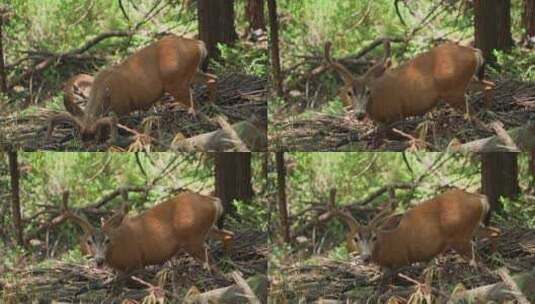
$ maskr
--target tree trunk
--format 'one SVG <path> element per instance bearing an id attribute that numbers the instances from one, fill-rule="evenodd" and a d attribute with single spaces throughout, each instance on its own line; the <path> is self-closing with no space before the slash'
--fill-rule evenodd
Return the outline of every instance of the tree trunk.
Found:
<path id="1" fill-rule="evenodd" d="M 268 0 L 269 21 L 270 31 L 270 38 L 271 60 L 272 79 L 272 83 L 274 84 L 277 96 L 283 97 L 282 79 L 279 50 L 279 41 L 278 28 L 277 11 L 276 0 Z"/>
<path id="2" fill-rule="evenodd" d="M 13 217 L 14 229 L 16 235 L 16 239 L 19 246 L 24 246 L 21 219 L 20 203 L 19 190 L 19 171 L 17 159 L 17 151 L 9 151 L 8 154 L 10 171 L 11 183 L 12 214 Z"/>
<path id="3" fill-rule="evenodd" d="M 216 44 L 220 43 L 229 45 L 233 44 L 237 37 L 234 24 L 234 0 L 216 0 L 198 0 L 197 6 L 198 10 L 199 36 L 201 40 L 205 42 L 208 52 L 208 58 L 216 58 L 220 56 L 219 51 Z"/>
<path id="4" fill-rule="evenodd" d="M 266 30 L 266 23 L 264 13 L 264 0 L 247 0 L 246 9 L 246 14 L 249 25 L 249 30 L 254 31 L 259 29 Z"/>
<path id="5" fill-rule="evenodd" d="M 531 175 L 531 188 L 534 188 L 535 190 L 535 148 L 531 150 L 530 156 L 529 167 L 529 171 Z"/>
<path id="6" fill-rule="evenodd" d="M 232 205 L 232 201 L 235 199 L 243 201 L 250 201 L 253 196 L 253 191 L 251 181 L 251 153 L 227 152 L 215 154 L 215 195 L 221 199 L 225 210 L 224 214 L 235 215 L 236 208 Z M 223 216 L 217 224 L 222 225 L 223 223 Z"/>
<path id="7" fill-rule="evenodd" d="M 482 50 L 484 57 L 487 62 L 495 62 L 497 58 L 491 53 L 495 49 L 508 51 L 514 44 L 514 41 L 512 40 L 511 29 L 510 4 L 510 0 L 497 0 L 493 1 L 483 0 L 475 0 L 474 6 L 475 12 L 475 43 L 476 47 Z"/>
<path id="8" fill-rule="evenodd" d="M 502 207 L 499 199 L 501 196 L 509 198 L 515 198 L 520 192 L 518 181 L 518 174 L 517 153 L 506 153 L 493 152 L 489 153 L 481 153 L 482 161 L 481 165 L 482 183 L 482 192 L 487 196 L 491 206 L 491 210 L 485 219 L 485 224 L 489 224 L 491 212 L 501 211 Z"/>
<path id="9" fill-rule="evenodd" d="M 523 41 L 526 46 L 531 48 L 535 46 L 535 0 L 524 0 L 523 5 L 522 24 L 525 31 L 524 38 L 523 36 Z"/>
<path id="10" fill-rule="evenodd" d="M 3 39 L 3 33 L 4 17 L 5 11 L 1 6 L 0 9 L 0 88 L 1 92 L 6 93 L 7 93 L 7 82 L 6 75 L 4 58 Z"/>
<path id="11" fill-rule="evenodd" d="M 288 214 L 287 206 L 286 193 L 286 171 L 284 159 L 284 152 L 277 152 L 276 156 L 277 176 L 278 192 L 279 197 L 278 202 L 281 226 L 282 235 L 283 239 L 286 243 L 290 243 L 290 234 Z"/>

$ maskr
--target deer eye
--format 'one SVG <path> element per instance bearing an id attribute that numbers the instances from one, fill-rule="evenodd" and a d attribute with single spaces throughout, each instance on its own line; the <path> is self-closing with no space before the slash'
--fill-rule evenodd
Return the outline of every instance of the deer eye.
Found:
<path id="1" fill-rule="evenodd" d="M 89 245 L 91 245 L 92 242 L 91 239 L 89 239 L 85 242 Z"/>
<path id="2" fill-rule="evenodd" d="M 106 245 L 110 243 L 110 239 L 108 238 L 107 237 L 104 241 L 104 242 Z"/>

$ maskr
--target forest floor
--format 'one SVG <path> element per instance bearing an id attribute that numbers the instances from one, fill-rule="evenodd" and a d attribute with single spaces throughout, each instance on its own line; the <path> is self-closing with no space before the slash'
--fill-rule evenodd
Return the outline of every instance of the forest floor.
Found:
<path id="1" fill-rule="evenodd" d="M 187 108 L 179 106 L 171 108 L 167 102 L 173 99 L 167 95 L 162 98 L 162 102 L 155 106 L 149 111 L 139 111 L 129 116 L 119 118 L 119 123 L 130 129 L 118 128 L 120 140 L 117 146 L 108 147 L 104 145 L 92 146 L 91 150 L 111 149 L 121 151 L 146 149 L 156 151 L 169 150 L 174 140 L 187 138 L 219 129 L 220 125 L 210 120 L 216 115 L 223 115 L 229 124 L 256 118 L 262 120 L 266 117 L 267 105 L 267 80 L 253 76 L 233 73 L 224 74 L 219 76 L 216 105 L 218 110 L 202 108 L 206 105 L 201 101 L 207 99 L 204 86 L 195 86 L 193 92 L 194 97 L 200 110 L 204 114 L 202 118 L 209 117 L 201 120 L 200 115 L 194 117 L 187 113 Z M 64 125 L 56 128 L 50 141 L 45 140 L 46 131 L 49 119 L 62 111 L 36 107 L 31 111 L 27 111 L 22 114 L 18 111 L 0 118 L 0 127 L 3 131 L 0 146 L 13 146 L 29 151 L 44 149 L 49 150 L 84 150 L 78 140 L 72 140 L 77 136 L 71 125 Z"/>
<path id="2" fill-rule="evenodd" d="M 37 265 L 32 261 L 22 262 L 11 269 L 6 269 L 4 274 L 0 281 L 0 290 L 3 295 L 0 299 L 6 304 L 17 303 L 49 303 L 52 299 L 64 303 L 158 303 L 162 299 L 172 303 L 181 303 L 186 294 L 201 293 L 235 284 L 227 275 L 229 271 L 239 271 L 245 279 L 258 275 L 265 275 L 267 271 L 267 234 L 259 231 L 243 231 L 234 230 L 235 238 L 229 251 L 226 255 L 220 246 L 211 246 L 211 253 L 219 269 L 224 272 L 225 276 L 210 273 L 200 264 L 191 258 L 179 254 L 180 258 L 166 263 L 162 266 L 150 266 L 134 274 L 136 279 L 132 279 L 122 288 L 118 288 L 121 283 L 105 284 L 101 283 L 111 281 L 115 276 L 111 270 L 97 269 L 88 263 L 82 264 L 57 260 L 48 260 Z M 267 296 L 267 286 L 263 287 L 262 293 Z"/>
<path id="3" fill-rule="evenodd" d="M 458 255 L 452 252 L 441 255 L 428 264 L 420 263 L 404 268 L 396 277 L 385 279 L 377 266 L 364 264 L 357 258 L 345 262 L 332 259 L 322 255 L 309 257 L 305 260 L 290 257 L 270 270 L 272 277 L 271 299 L 286 299 L 290 303 L 309 303 L 324 300 L 328 303 L 389 303 L 406 303 L 410 300 L 414 303 L 445 303 L 454 290 L 470 289 L 503 281 L 495 271 L 503 266 L 510 270 L 512 276 L 531 270 L 535 267 L 535 230 L 519 227 L 506 229 L 501 227 L 502 233 L 496 244 L 496 251 L 492 253 L 490 241 L 478 242 L 476 246 L 481 262 L 477 269 L 471 266 Z M 535 294 L 528 294 L 524 291 L 526 296 L 533 298 Z"/>
<path id="4" fill-rule="evenodd" d="M 402 121 L 380 128 L 378 124 L 369 119 L 357 120 L 351 112 L 339 116 L 316 112 L 312 109 L 305 112 L 304 108 L 313 103 L 313 99 L 319 99 L 318 92 L 310 94 L 312 98 L 286 102 L 287 106 L 278 110 L 271 120 L 269 135 L 270 148 L 287 151 L 367 151 L 371 150 L 382 151 L 402 151 L 408 149 L 417 150 L 442 151 L 454 143 L 464 143 L 496 135 L 488 124 L 498 122 L 507 131 L 526 124 L 535 112 L 535 83 L 526 83 L 508 79 L 499 78 L 490 80 L 496 83 L 493 100 L 489 108 L 485 108 L 482 94 L 478 92 L 471 96 L 470 101 L 476 116 L 483 124 L 476 123 L 465 119 L 463 114 L 442 103 L 425 116 L 408 118 Z M 384 132 L 394 128 L 401 132 Z M 315 104 L 321 104 L 319 100 Z"/>

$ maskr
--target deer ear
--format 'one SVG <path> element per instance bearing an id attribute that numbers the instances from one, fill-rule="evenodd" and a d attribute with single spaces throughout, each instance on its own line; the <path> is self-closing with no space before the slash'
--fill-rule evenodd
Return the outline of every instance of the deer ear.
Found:
<path id="1" fill-rule="evenodd" d="M 392 63 L 392 62 L 391 58 L 389 58 L 384 62 L 384 66 L 386 70 L 387 69 L 391 67 Z"/>
<path id="2" fill-rule="evenodd" d="M 103 225 L 113 228 L 120 226 L 128 212 L 128 206 L 125 202 L 125 204 L 123 204 L 119 212 L 118 212 L 108 219 Z"/>
<path id="3" fill-rule="evenodd" d="M 389 66 L 390 66 L 392 61 L 388 60 L 387 61 L 376 64 L 367 71 L 364 77 L 364 78 L 368 80 L 371 79 L 381 77 Z"/>

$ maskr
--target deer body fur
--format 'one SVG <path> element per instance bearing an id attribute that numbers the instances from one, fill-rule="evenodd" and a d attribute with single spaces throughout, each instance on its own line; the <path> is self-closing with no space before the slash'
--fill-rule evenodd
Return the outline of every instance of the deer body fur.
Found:
<path id="1" fill-rule="evenodd" d="M 134 217 L 125 217 L 128 210 L 124 209 L 103 223 L 101 228 L 94 228 L 85 220 L 67 210 L 67 215 L 82 227 L 84 234 L 81 239 L 83 243 L 82 249 L 94 257 L 98 265 L 105 263 L 111 267 L 122 272 L 126 272 L 149 265 L 154 265 L 163 263 L 170 259 L 181 249 L 203 264 L 209 267 L 212 262 L 206 248 L 205 243 L 207 237 L 214 237 L 222 241 L 226 249 L 234 236 L 232 232 L 216 228 L 215 224 L 224 211 L 221 202 L 218 198 L 186 191 Z"/>
<path id="2" fill-rule="evenodd" d="M 442 100 L 464 113 L 469 114 L 469 108 L 466 103 L 465 94 L 469 85 L 477 87 L 483 90 L 485 94 L 485 101 L 488 105 L 490 101 L 489 91 L 495 84 L 476 77 L 483 65 L 484 61 L 481 51 L 475 48 L 463 46 L 452 43 L 445 43 L 419 55 L 396 68 L 391 68 L 389 40 L 384 40 L 385 56 L 383 60 L 373 66 L 362 76 L 353 76 L 349 70 L 338 62 L 334 62 L 330 56 L 330 41 L 325 44 L 325 57 L 330 66 L 338 72 L 345 83 L 340 89 L 340 97 L 345 104 L 352 107 L 357 117 L 362 118 L 367 113 L 372 119 L 381 123 L 390 123 L 411 116 L 425 114 L 434 107 Z"/>
<path id="3" fill-rule="evenodd" d="M 56 124 L 67 121 L 72 122 L 82 135 L 82 141 L 95 136 L 99 137 L 103 127 L 115 128 L 115 120 L 104 115 L 112 112 L 120 116 L 125 115 L 137 110 L 147 110 L 159 100 L 165 92 L 171 94 L 176 101 L 188 107 L 190 113 L 195 113 L 195 107 L 190 88 L 192 82 L 205 81 L 208 89 L 209 101 L 213 102 L 215 95 L 216 76 L 202 72 L 198 69 L 208 53 L 202 41 L 172 35 L 168 35 L 138 51 L 118 65 L 105 69 L 97 74 L 93 80 L 87 104 L 84 110 L 75 104 L 67 86 L 65 90 L 65 106 L 69 113 L 61 114 L 51 120 L 48 130 L 48 138 Z"/>

